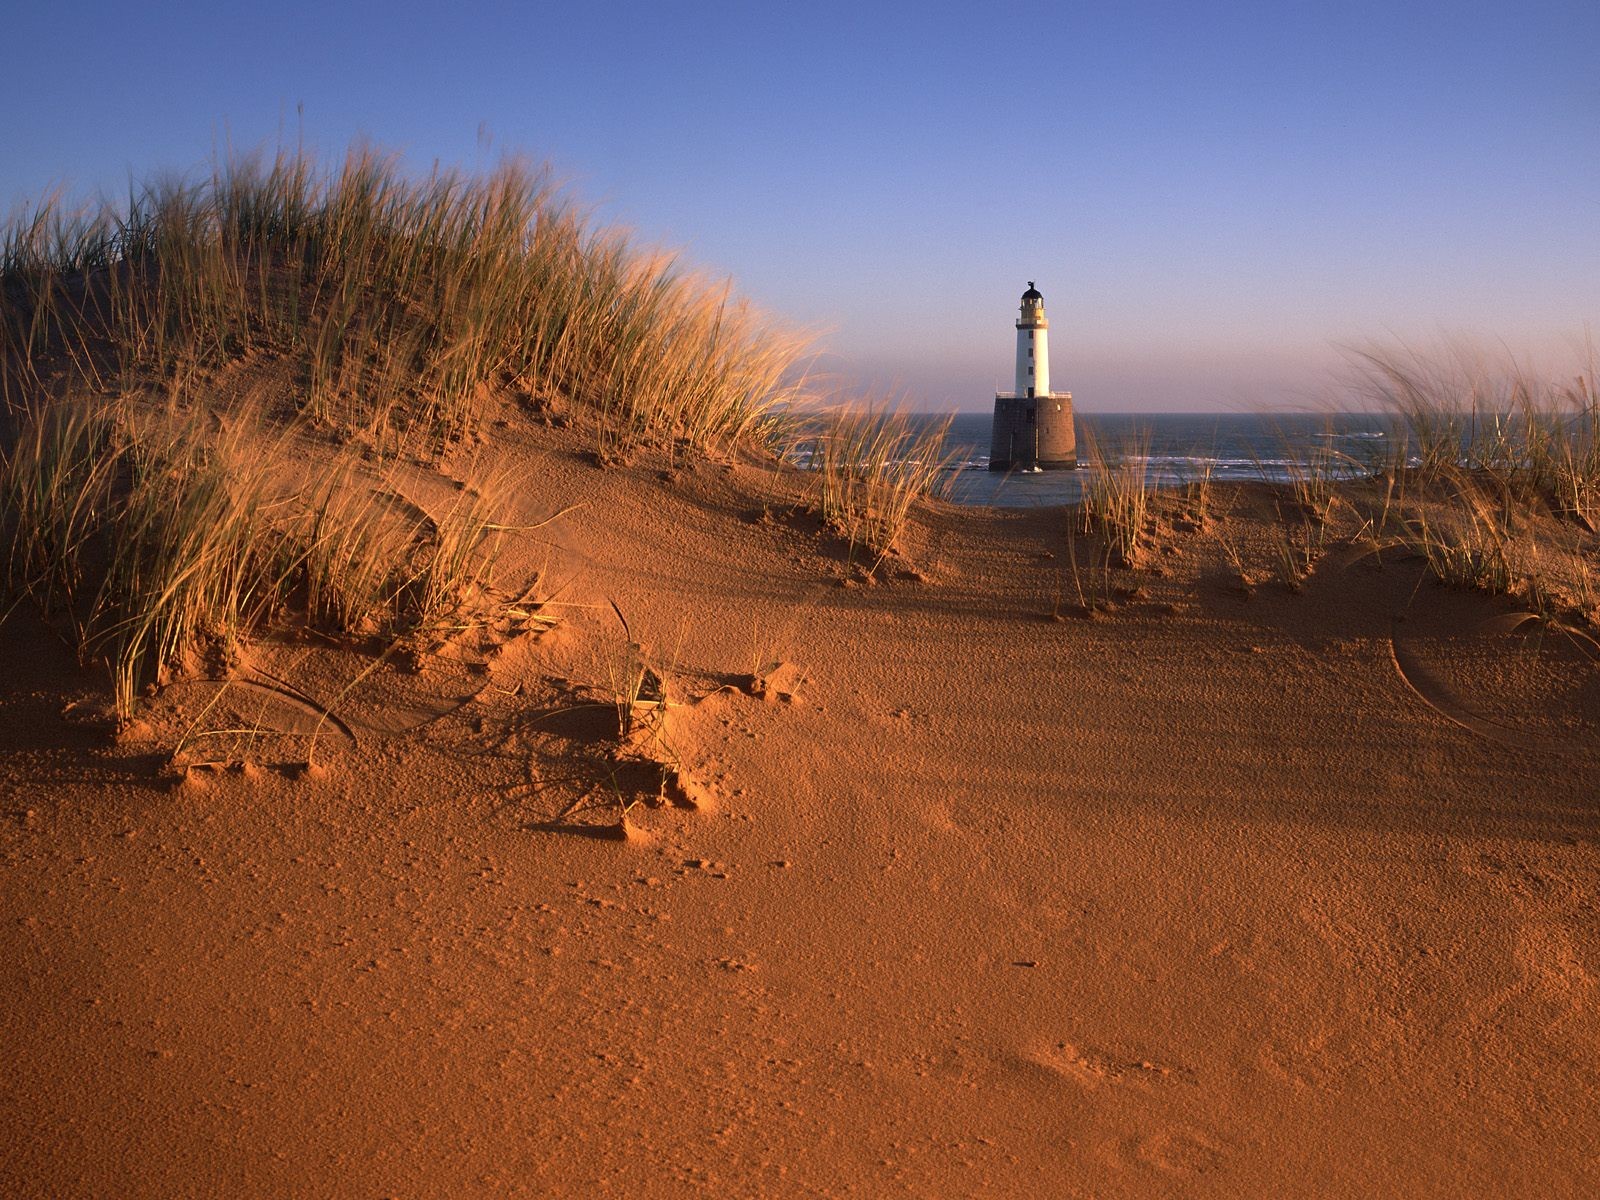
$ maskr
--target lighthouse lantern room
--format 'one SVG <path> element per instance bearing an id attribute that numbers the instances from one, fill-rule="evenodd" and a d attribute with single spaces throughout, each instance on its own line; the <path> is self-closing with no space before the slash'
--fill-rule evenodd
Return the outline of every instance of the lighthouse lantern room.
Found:
<path id="1" fill-rule="evenodd" d="M 1043 298 L 1031 280 L 1022 296 L 1017 329 L 1015 389 L 996 394 L 989 466 L 991 470 L 1030 470 L 1076 468 L 1075 437 L 1070 392 L 1051 392 L 1048 351 L 1048 325 Z"/>

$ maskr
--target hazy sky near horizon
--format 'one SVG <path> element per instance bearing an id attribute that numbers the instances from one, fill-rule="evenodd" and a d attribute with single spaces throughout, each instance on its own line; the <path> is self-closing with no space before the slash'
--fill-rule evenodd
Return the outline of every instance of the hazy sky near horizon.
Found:
<path id="1" fill-rule="evenodd" d="M 1600 312 L 1600 2 L 1040 3 L 572 4 L 86 3 L 10 12 L 9 110 L 0 135 L 0 206 L 25 202 L 52 187 L 125 196 L 128 180 L 163 170 L 203 172 L 212 152 L 299 140 L 332 158 L 363 135 L 423 171 L 433 162 L 488 169 L 506 152 L 547 160 L 606 216 L 734 281 L 755 302 L 822 333 L 829 360 L 847 380 L 897 386 L 922 407 L 983 408 L 1010 380 L 1017 296 L 1037 279 L 1052 321 L 1052 380 L 1094 411 L 1292 406 L 1325 393 L 1341 344 L 1466 336 L 1566 365 Z"/>

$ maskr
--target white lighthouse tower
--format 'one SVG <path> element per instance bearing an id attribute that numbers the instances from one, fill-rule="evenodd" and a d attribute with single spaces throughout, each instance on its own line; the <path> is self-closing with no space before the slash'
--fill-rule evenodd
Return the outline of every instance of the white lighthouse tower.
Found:
<path id="1" fill-rule="evenodd" d="M 1070 392 L 1055 393 L 1050 390 L 1048 347 L 1048 324 L 1042 296 L 1031 280 L 1021 299 L 1020 314 L 1017 323 L 1015 390 L 996 394 L 989 469 L 994 470 L 1033 470 L 1076 467 L 1075 436 Z"/>
<path id="2" fill-rule="evenodd" d="M 1021 314 L 1016 323 L 1017 337 L 1015 384 L 1015 393 L 1019 396 L 1030 398 L 1049 394 L 1048 323 L 1041 294 L 1032 280 L 1021 298 Z"/>

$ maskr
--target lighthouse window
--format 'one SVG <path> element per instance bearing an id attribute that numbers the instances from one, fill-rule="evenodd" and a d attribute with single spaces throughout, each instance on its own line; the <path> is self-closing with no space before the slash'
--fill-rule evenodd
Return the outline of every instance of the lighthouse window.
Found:
<path id="1" fill-rule="evenodd" d="M 1028 350 L 1028 355 L 1030 359 L 1034 357 L 1034 351 L 1031 345 Z"/>
<path id="2" fill-rule="evenodd" d="M 1028 369 L 1028 373 L 1030 376 L 1034 374 L 1034 369 L 1031 365 Z"/>

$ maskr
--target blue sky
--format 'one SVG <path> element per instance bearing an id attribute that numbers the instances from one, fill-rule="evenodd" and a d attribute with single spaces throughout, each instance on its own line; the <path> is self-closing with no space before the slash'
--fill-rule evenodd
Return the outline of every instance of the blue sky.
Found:
<path id="1" fill-rule="evenodd" d="M 507 151 L 547 160 L 605 215 L 723 275 L 758 303 L 821 331 L 832 362 L 848 379 L 898 387 L 924 406 L 982 408 L 1010 371 L 1016 296 L 1036 278 L 1052 318 L 1052 380 L 1095 411 L 1279 406 L 1307 401 L 1326 389 L 1341 343 L 1471 336 L 1564 366 L 1600 311 L 1600 3 L 1339 3 L 791 4 L 624 3 L 604 4 L 41 4 L 8 16 L 8 114 L 0 129 L 0 204 L 19 202 L 54 186 L 123 193 L 130 175 L 201 168 L 215 148 L 303 140 L 333 156 L 358 135 L 405 154 L 410 163 L 488 167 Z"/>

